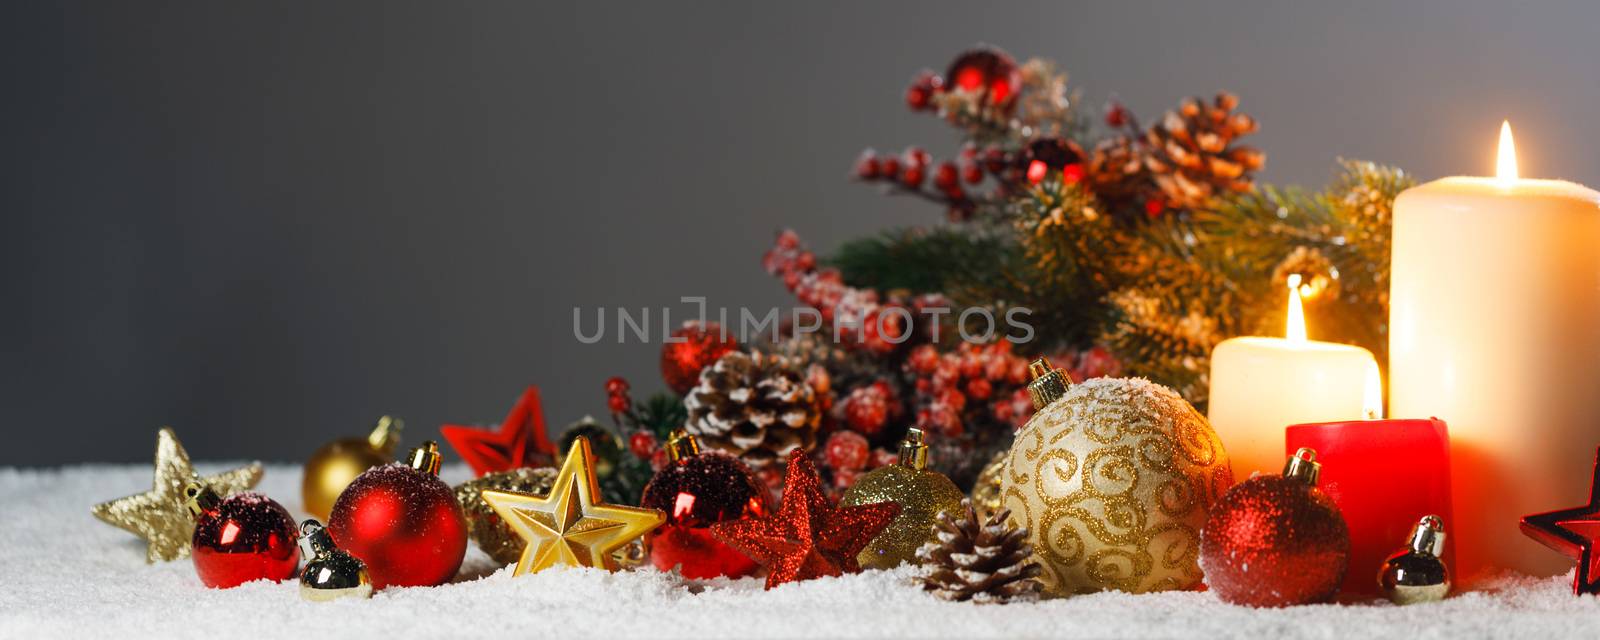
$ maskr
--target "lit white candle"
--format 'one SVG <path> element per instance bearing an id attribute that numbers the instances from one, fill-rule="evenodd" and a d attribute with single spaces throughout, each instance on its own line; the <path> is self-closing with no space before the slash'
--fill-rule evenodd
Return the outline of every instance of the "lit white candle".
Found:
<path id="1" fill-rule="evenodd" d="M 1394 210 L 1390 333 L 1391 413 L 1406 417 L 1436 416 L 1450 422 L 1456 573 L 1466 579 L 1485 568 L 1509 568 L 1542 575 L 1566 571 L 1571 563 L 1518 533 L 1520 516 L 1582 503 L 1587 500 L 1595 446 L 1600 443 L 1600 193 L 1569 181 L 1519 179 L 1509 124 L 1502 127 L 1497 177 L 1447 177 L 1406 191 L 1398 197 Z"/>
<path id="2" fill-rule="evenodd" d="M 1382 388 L 1377 362 L 1369 350 L 1351 345 L 1307 340 L 1298 276 L 1291 276 L 1286 338 L 1242 337 L 1223 341 L 1212 352 L 1208 419 L 1226 447 L 1236 480 L 1246 479 L 1254 472 L 1281 473 L 1284 458 L 1285 428 L 1291 424 L 1352 420 L 1382 417 Z"/>

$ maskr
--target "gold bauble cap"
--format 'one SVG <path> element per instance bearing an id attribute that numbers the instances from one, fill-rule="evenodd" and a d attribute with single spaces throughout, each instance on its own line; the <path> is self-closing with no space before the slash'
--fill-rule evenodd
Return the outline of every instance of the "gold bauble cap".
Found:
<path id="1" fill-rule="evenodd" d="M 1030 364 L 1029 371 L 1032 380 L 1027 387 L 1034 409 L 1039 410 L 1065 395 L 1070 383 L 1064 371 L 1053 367 L 1047 358 L 1041 357 Z"/>
<path id="2" fill-rule="evenodd" d="M 1436 515 L 1428 515 L 1421 518 L 1418 523 L 1413 529 L 1409 541 L 1409 546 L 1412 551 L 1426 554 L 1436 557 L 1442 557 L 1446 535 L 1443 529 L 1442 519 Z"/>
<path id="3" fill-rule="evenodd" d="M 184 486 L 184 506 L 192 518 L 197 518 L 206 512 L 216 510 L 222 498 L 209 486 L 202 483 L 196 476 Z"/>
<path id="4" fill-rule="evenodd" d="M 404 423 L 401 419 L 388 415 L 384 415 L 379 418 L 374 428 L 367 437 L 367 442 L 373 449 L 386 455 L 391 455 L 395 448 L 400 442 Z"/>
<path id="5" fill-rule="evenodd" d="M 677 462 L 699 454 L 702 449 L 696 438 L 685 430 L 680 428 L 672 431 L 664 447 L 670 462 Z"/>
<path id="6" fill-rule="evenodd" d="M 423 441 L 421 446 L 411 450 L 407 458 L 407 465 L 414 469 L 437 476 L 441 465 L 441 458 L 436 441 Z"/>
<path id="7" fill-rule="evenodd" d="M 321 522 L 315 519 L 306 519 L 301 523 L 300 530 L 302 534 L 301 538 L 312 553 L 308 554 L 313 558 L 331 553 L 339 549 L 333 541 L 329 533 Z"/>
<path id="8" fill-rule="evenodd" d="M 929 448 L 924 441 L 924 433 L 920 428 L 911 427 L 899 445 L 898 464 L 918 470 L 924 470 L 927 465 Z"/>
<path id="9" fill-rule="evenodd" d="M 1314 449 L 1303 447 L 1297 450 L 1288 460 L 1283 471 L 1283 477 L 1299 479 L 1311 486 L 1316 486 L 1319 480 L 1321 464 L 1316 461 L 1317 454 Z"/>

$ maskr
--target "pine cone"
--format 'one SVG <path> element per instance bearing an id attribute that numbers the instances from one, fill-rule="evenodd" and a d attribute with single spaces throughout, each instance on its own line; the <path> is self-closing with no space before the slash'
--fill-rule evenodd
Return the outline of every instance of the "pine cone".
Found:
<path id="1" fill-rule="evenodd" d="M 1015 527 L 1007 522 L 1011 512 L 1003 509 L 994 514 L 981 526 L 969 500 L 963 500 L 964 517 L 954 519 L 949 512 L 941 512 L 934 531 L 937 542 L 930 541 L 918 550 L 917 557 L 928 571 L 923 578 L 924 588 L 947 600 L 986 603 L 1004 603 L 1013 600 L 1030 600 L 1037 597 L 1040 585 L 1035 579 L 1041 568 L 1030 560 L 1032 549 L 1027 541 L 1028 529 Z"/>
<path id="2" fill-rule="evenodd" d="M 814 447 L 821 414 L 816 394 L 803 375 L 788 359 L 756 352 L 752 354 L 736 351 L 725 355 L 701 372 L 698 384 L 689 392 L 684 401 L 688 416 L 685 428 L 703 443 L 739 456 L 757 470 L 785 457 L 796 447 L 807 449 Z"/>
<path id="3" fill-rule="evenodd" d="M 1116 201 L 1143 195 L 1148 188 L 1148 176 L 1143 155 L 1136 145 L 1134 139 L 1127 136 L 1118 136 L 1100 141 L 1090 155 L 1086 168 L 1086 176 L 1093 191 L 1101 200 Z"/>
<path id="4" fill-rule="evenodd" d="M 1148 152 L 1143 160 L 1171 206 L 1179 208 L 1203 208 L 1220 193 L 1247 192 L 1253 188 L 1252 172 L 1264 166 L 1264 154 L 1250 146 L 1231 146 L 1236 138 L 1254 132 L 1259 126 L 1254 119 L 1242 113 L 1232 113 L 1238 102 L 1237 96 L 1223 92 L 1209 105 L 1194 98 L 1185 99 L 1176 111 L 1168 111 L 1162 122 L 1147 131 Z"/>

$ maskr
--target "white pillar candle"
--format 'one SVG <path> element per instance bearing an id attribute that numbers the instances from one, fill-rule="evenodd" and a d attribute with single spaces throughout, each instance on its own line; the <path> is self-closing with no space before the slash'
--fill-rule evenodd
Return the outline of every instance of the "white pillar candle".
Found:
<path id="1" fill-rule="evenodd" d="M 1465 579 L 1487 568 L 1507 568 L 1546 576 L 1568 570 L 1572 563 L 1519 534 L 1520 516 L 1582 504 L 1587 500 L 1595 446 L 1600 443 L 1600 193 L 1567 181 L 1518 179 L 1508 124 L 1502 127 L 1499 176 L 1495 178 L 1449 177 L 1407 190 L 1398 197 L 1394 209 L 1390 333 L 1391 414 L 1407 417 L 1440 417 L 1450 424 L 1454 518 L 1450 544 L 1456 546 L 1457 574 Z"/>
<path id="2" fill-rule="evenodd" d="M 1382 417 L 1382 389 L 1378 366 L 1371 352 L 1358 346 L 1307 340 L 1297 277 L 1291 276 L 1286 338 L 1240 337 L 1223 341 L 1212 351 L 1208 418 L 1225 445 L 1236 481 L 1246 479 L 1254 472 L 1280 474 L 1285 461 L 1285 428 L 1291 424 L 1353 420 Z"/>

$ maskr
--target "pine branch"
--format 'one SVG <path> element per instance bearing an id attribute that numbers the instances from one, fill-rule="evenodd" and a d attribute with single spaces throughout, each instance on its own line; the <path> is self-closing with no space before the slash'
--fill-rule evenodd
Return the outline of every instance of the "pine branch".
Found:
<path id="1" fill-rule="evenodd" d="M 936 226 L 889 231 L 879 235 L 851 241 L 841 246 L 828 263 L 840 270 L 846 285 L 883 291 L 901 289 L 917 294 L 942 292 L 953 285 L 997 287 L 1007 266 L 1020 258 L 1019 249 L 1011 239 L 1002 235 L 982 232 L 973 227 Z"/>
<path id="2" fill-rule="evenodd" d="M 1267 188 L 1220 202 L 1214 210 L 1194 212 L 1188 220 L 1146 227 L 1140 241 L 1147 245 L 1154 266 L 1107 300 L 1117 312 L 1104 337 L 1131 371 L 1175 387 L 1192 399 L 1204 398 L 1209 354 L 1215 343 L 1234 334 L 1282 335 L 1289 273 L 1299 273 L 1308 282 L 1320 277 L 1329 294 L 1306 300 L 1306 311 L 1313 338 L 1364 346 L 1385 362 L 1387 348 L 1388 234 L 1394 196 L 1412 183 L 1402 172 L 1366 163 L 1346 162 L 1340 178 L 1325 192 L 1309 194 L 1296 190 Z"/>

